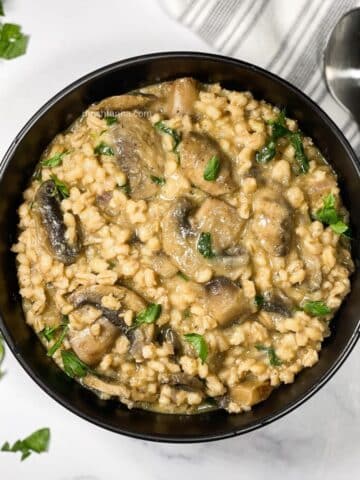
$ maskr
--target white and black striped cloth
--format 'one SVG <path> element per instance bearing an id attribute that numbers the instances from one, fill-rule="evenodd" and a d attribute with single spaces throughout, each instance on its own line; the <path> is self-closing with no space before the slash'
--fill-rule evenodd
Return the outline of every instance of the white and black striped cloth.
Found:
<path id="1" fill-rule="evenodd" d="M 327 90 L 323 76 L 323 52 L 328 37 L 336 23 L 344 13 L 360 5 L 360 0 L 159 0 L 161 4 L 168 14 L 197 34 L 216 50 L 226 55 L 235 57 L 258 65 L 290 81 L 307 94 L 329 114 L 345 134 L 356 151 L 360 155 L 360 137 L 358 127 L 349 114 L 334 101 Z"/>

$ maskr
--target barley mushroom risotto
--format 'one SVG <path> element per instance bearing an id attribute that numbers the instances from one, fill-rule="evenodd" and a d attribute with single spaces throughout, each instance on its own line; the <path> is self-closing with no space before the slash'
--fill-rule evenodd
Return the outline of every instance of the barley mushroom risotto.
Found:
<path id="1" fill-rule="evenodd" d="M 279 384 L 294 382 L 296 373 L 317 363 L 323 339 L 329 335 L 329 323 L 350 289 L 349 277 L 353 269 L 350 248 L 349 216 L 341 201 L 337 177 L 311 139 L 304 135 L 295 121 L 273 105 L 254 99 L 250 92 L 227 91 L 218 84 L 202 84 L 188 77 L 105 99 L 89 107 L 69 129 L 56 136 L 41 157 L 19 210 L 20 222 L 17 242 L 12 249 L 17 255 L 17 270 L 27 323 L 35 330 L 51 358 L 69 375 L 104 399 L 116 399 L 128 406 L 169 413 L 193 413 L 219 408 L 235 413 L 249 410 L 253 404 L 264 401 Z"/>

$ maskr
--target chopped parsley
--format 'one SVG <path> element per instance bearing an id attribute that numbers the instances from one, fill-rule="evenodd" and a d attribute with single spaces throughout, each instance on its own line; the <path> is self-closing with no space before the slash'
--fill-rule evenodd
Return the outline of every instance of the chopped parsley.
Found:
<path id="1" fill-rule="evenodd" d="M 280 366 L 282 363 L 278 356 L 277 356 L 275 351 L 273 347 L 268 347 L 264 345 L 260 344 L 258 344 L 254 346 L 257 350 L 266 352 L 268 356 L 269 362 L 271 366 Z"/>
<path id="2" fill-rule="evenodd" d="M 309 169 L 309 161 L 305 153 L 301 134 L 299 131 L 295 132 L 290 131 L 286 125 L 285 113 L 283 109 L 275 120 L 269 121 L 268 123 L 271 127 L 271 134 L 268 141 L 256 154 L 255 158 L 258 163 L 263 164 L 267 163 L 275 157 L 276 151 L 277 140 L 281 138 L 288 137 L 295 151 L 295 158 L 299 166 L 300 173 L 306 173 Z"/>
<path id="3" fill-rule="evenodd" d="M 50 440 L 50 428 L 43 428 L 34 432 L 23 440 L 17 440 L 11 447 L 8 441 L 4 443 L 1 449 L 2 452 L 21 452 L 21 462 L 27 458 L 34 452 L 39 454 L 48 451 L 49 444 Z"/>
<path id="4" fill-rule="evenodd" d="M 322 316 L 330 314 L 333 311 L 322 301 L 306 301 L 302 306 L 302 310 L 306 313 L 312 316 Z"/>
<path id="5" fill-rule="evenodd" d="M 295 151 L 295 158 L 297 161 L 301 173 L 307 173 L 309 169 L 309 161 L 305 153 L 304 149 L 301 134 L 298 132 L 294 132 L 296 133 L 291 133 L 290 137 L 290 141 Z"/>
<path id="6" fill-rule="evenodd" d="M 53 330 L 54 327 L 45 327 L 39 334 L 44 337 L 48 342 L 53 340 L 57 334 L 59 334 L 55 342 L 49 349 L 47 353 L 48 357 L 52 357 L 55 353 L 61 346 L 68 332 L 69 327 L 68 325 L 69 321 L 68 316 L 62 315 L 62 323 L 57 327 Z"/>
<path id="7" fill-rule="evenodd" d="M 58 195 L 62 199 L 68 198 L 70 194 L 68 186 L 63 182 L 59 180 L 59 178 L 54 174 L 53 173 L 50 177 L 53 181 L 55 185 L 55 189 L 54 195 Z"/>
<path id="8" fill-rule="evenodd" d="M 204 180 L 209 181 L 215 181 L 217 178 L 219 174 L 221 165 L 220 164 L 220 159 L 215 155 L 210 158 L 204 170 L 203 176 Z"/>
<path id="9" fill-rule="evenodd" d="M 169 135 L 173 138 L 174 143 L 173 147 L 173 151 L 176 152 L 178 146 L 181 140 L 181 135 L 175 130 L 169 127 L 162 121 L 157 121 L 154 125 L 155 128 L 160 131 Z"/>
<path id="10" fill-rule="evenodd" d="M 62 350 L 61 355 L 65 372 L 69 377 L 73 378 L 78 377 L 76 378 L 81 378 L 87 375 L 90 370 L 88 366 L 78 358 L 74 352 L 70 350 Z"/>
<path id="11" fill-rule="evenodd" d="M 212 245 L 211 234 L 208 232 L 201 232 L 197 244 L 197 249 L 201 255 L 205 258 L 213 258 L 215 255 L 212 249 Z"/>
<path id="12" fill-rule="evenodd" d="M 135 328 L 143 324 L 149 324 L 153 323 L 160 317 L 162 310 L 162 305 L 158 304 L 151 303 L 148 307 L 140 312 L 136 315 L 135 322 L 134 326 Z"/>
<path id="13" fill-rule="evenodd" d="M 179 272 L 178 270 L 177 275 L 185 281 L 189 281 L 189 277 L 182 272 L 180 270 Z"/>
<path id="14" fill-rule="evenodd" d="M 194 333 L 184 334 L 184 340 L 192 346 L 203 363 L 206 361 L 208 354 L 208 347 L 206 342 L 203 336 L 199 334 Z"/>
<path id="15" fill-rule="evenodd" d="M 62 164 L 63 157 L 70 152 L 66 151 L 65 152 L 59 153 L 57 153 L 53 156 L 47 159 L 45 159 L 40 162 L 42 166 L 52 168 L 52 167 L 56 167 Z"/>
<path id="16" fill-rule="evenodd" d="M 106 123 L 108 126 L 112 126 L 113 124 L 117 123 L 117 117 L 115 116 L 105 116 L 104 118 L 106 122 Z"/>
<path id="17" fill-rule="evenodd" d="M 263 306 L 265 300 L 263 295 L 259 294 L 258 294 L 256 295 L 255 296 L 254 301 L 257 307 L 260 308 Z"/>
<path id="18" fill-rule="evenodd" d="M 163 186 L 166 182 L 165 178 L 161 177 L 159 177 L 151 175 L 150 178 L 152 182 L 158 185 Z"/>
<path id="19" fill-rule="evenodd" d="M 100 142 L 94 149 L 94 153 L 97 155 L 101 155 L 112 156 L 114 155 L 114 152 L 111 146 L 110 146 L 104 142 Z"/>
<path id="20" fill-rule="evenodd" d="M 350 230 L 349 226 L 345 224 L 335 208 L 335 196 L 330 192 L 323 200 L 323 205 L 315 214 L 315 219 L 321 222 L 326 225 L 330 226 L 334 232 L 340 235 L 350 236 Z"/>
<path id="21" fill-rule="evenodd" d="M 129 196 L 131 192 L 131 188 L 129 183 L 128 182 L 123 185 L 117 185 L 117 188 L 121 190 L 125 193 L 126 196 Z"/>

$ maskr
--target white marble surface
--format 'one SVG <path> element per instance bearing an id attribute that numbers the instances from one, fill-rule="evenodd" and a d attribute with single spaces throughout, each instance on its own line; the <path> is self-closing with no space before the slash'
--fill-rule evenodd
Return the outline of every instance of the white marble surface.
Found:
<path id="1" fill-rule="evenodd" d="M 6 440 L 13 441 L 40 427 L 49 426 L 52 432 L 50 452 L 41 456 L 34 455 L 21 464 L 15 454 L 0 454 L 0 478 L 4 480 L 116 480 L 127 478 L 134 480 L 178 480 L 186 478 L 208 480 L 219 478 L 259 480 L 273 478 L 280 480 L 348 480 L 358 478 L 360 467 L 360 350 L 358 346 L 332 381 L 298 410 L 264 429 L 233 439 L 208 444 L 182 445 L 154 444 L 126 438 L 100 429 L 78 418 L 57 404 L 43 393 L 23 371 L 8 351 L 5 362 L 6 376 L 0 381 L 0 443 Z M 51 96 L 70 82 L 101 65 L 146 52 L 165 50 L 208 50 L 207 46 L 192 34 L 168 19 L 153 0 L 132 0 L 128 2 L 113 0 L 96 1 L 92 0 L 5 0 L 9 20 L 18 22 L 32 35 L 28 54 L 17 60 L 0 64 L 0 156 L 4 154 L 9 143 L 28 118 Z"/>

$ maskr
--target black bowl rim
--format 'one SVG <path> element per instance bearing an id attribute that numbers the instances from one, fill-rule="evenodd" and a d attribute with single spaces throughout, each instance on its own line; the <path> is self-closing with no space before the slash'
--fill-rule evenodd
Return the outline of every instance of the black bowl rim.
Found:
<path id="1" fill-rule="evenodd" d="M 335 123 L 313 100 L 292 84 L 278 76 L 258 66 L 244 61 L 221 55 L 204 52 L 180 51 L 168 51 L 141 55 L 124 59 L 99 68 L 81 77 L 73 82 L 56 94 L 39 109 L 27 122 L 12 142 L 5 154 L 1 163 L 0 174 L 1 179 L 12 158 L 14 151 L 23 138 L 42 115 L 62 98 L 89 80 L 103 75 L 115 69 L 139 63 L 168 58 L 210 60 L 244 67 L 276 82 L 297 95 L 306 104 L 310 105 L 325 124 L 329 126 L 333 134 L 337 137 L 360 176 L 360 163 L 348 141 Z M 294 410 L 304 403 L 323 387 L 334 375 L 342 365 L 353 349 L 360 336 L 360 322 L 343 350 L 332 367 L 317 380 L 311 388 L 296 400 L 290 403 L 279 411 L 251 424 L 247 427 L 225 433 L 181 438 L 158 434 L 140 434 L 114 427 L 94 419 L 58 396 L 29 366 L 18 351 L 8 332 L 0 311 L 0 328 L 8 346 L 24 370 L 36 383 L 39 387 L 58 403 L 79 417 L 106 430 L 122 434 L 128 437 L 156 442 L 173 443 L 197 443 L 213 441 L 230 438 L 256 430 L 281 418 Z"/>

